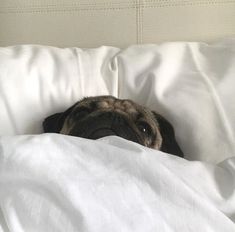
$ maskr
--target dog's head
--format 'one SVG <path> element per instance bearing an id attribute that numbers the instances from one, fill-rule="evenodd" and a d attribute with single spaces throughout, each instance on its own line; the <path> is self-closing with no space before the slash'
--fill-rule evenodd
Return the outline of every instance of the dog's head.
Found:
<path id="1" fill-rule="evenodd" d="M 44 122 L 43 121 L 44 132 L 48 132 L 65 134 L 75 136 L 92 139 L 96 139 L 110 135 L 115 135 L 151 148 L 159 150 L 182 157 L 183 157 L 183 154 L 175 139 L 174 130 L 170 123 L 156 112 L 152 111 L 147 108 L 137 104 L 130 100 L 121 100 L 111 96 L 100 96 L 98 97 L 88 97 L 78 102 L 64 112 L 55 114 L 46 118 Z"/>

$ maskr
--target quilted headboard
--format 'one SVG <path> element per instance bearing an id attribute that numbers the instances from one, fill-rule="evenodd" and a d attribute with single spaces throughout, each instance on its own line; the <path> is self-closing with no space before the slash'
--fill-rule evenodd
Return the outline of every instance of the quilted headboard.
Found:
<path id="1" fill-rule="evenodd" d="M 40 44 L 64 47 L 70 46 L 87 47 L 96 47 L 104 44 L 114 46 L 125 47 L 131 44 L 150 43 L 158 43 L 164 41 L 193 41 L 201 41 L 210 42 L 225 37 L 235 35 L 235 0 L 127 0 L 0 0 L 0 46 L 5 46 L 15 44 Z"/>

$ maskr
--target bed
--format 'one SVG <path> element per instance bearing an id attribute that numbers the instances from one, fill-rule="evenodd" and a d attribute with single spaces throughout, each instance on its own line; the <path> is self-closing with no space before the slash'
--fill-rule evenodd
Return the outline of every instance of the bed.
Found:
<path id="1" fill-rule="evenodd" d="M 153 231 L 170 232 L 175 231 L 196 232 L 200 231 L 227 232 L 235 231 L 235 56 L 235 0 L 198 0 L 194 1 L 182 0 L 144 0 L 101 0 L 37 1 L 0 1 L 0 177 L 0 231 L 81 231 L 86 232 L 103 231 Z M 175 130 L 176 139 L 185 154 L 185 159 L 145 147 L 115 136 L 109 136 L 96 140 L 92 140 L 59 134 L 43 133 L 42 122 L 47 116 L 64 110 L 84 96 L 111 95 L 123 99 L 128 98 L 159 112 L 171 122 Z"/>

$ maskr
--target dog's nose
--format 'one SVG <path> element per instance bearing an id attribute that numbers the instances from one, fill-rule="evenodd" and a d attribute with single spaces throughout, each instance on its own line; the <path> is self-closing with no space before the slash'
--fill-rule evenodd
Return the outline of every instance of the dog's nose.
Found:
<path id="1" fill-rule="evenodd" d="M 121 122 L 124 121 L 124 115 L 123 115 L 120 113 L 116 111 L 109 111 L 104 113 L 103 113 L 98 117 L 103 121 L 104 121 L 108 123 L 110 123 L 110 125 L 117 124 L 123 123 Z"/>
<path id="2" fill-rule="evenodd" d="M 93 137 L 97 138 L 102 135 L 102 138 L 105 134 L 105 136 L 110 135 L 116 135 L 131 141 L 136 142 L 142 144 L 142 142 L 131 126 L 128 117 L 125 117 L 125 115 L 116 111 L 107 111 L 109 112 L 101 113 L 97 118 L 96 123 L 102 127 L 97 126 L 95 133 L 96 134 L 92 134 L 92 139 Z M 103 123 L 98 123 L 99 121 Z"/>
<path id="3" fill-rule="evenodd" d="M 96 118 L 96 123 L 102 125 L 109 126 L 113 128 L 116 128 L 126 126 L 128 125 L 128 119 L 123 112 L 113 111 L 109 111 L 105 112 L 100 112 L 100 113 Z"/>

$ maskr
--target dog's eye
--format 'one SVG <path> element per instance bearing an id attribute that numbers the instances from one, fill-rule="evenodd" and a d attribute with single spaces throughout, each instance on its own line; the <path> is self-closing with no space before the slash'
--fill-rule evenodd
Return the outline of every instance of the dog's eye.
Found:
<path id="1" fill-rule="evenodd" d="M 137 125 L 138 128 L 140 132 L 146 135 L 151 135 L 152 131 L 150 125 L 148 123 L 144 122 L 139 122 Z"/>

